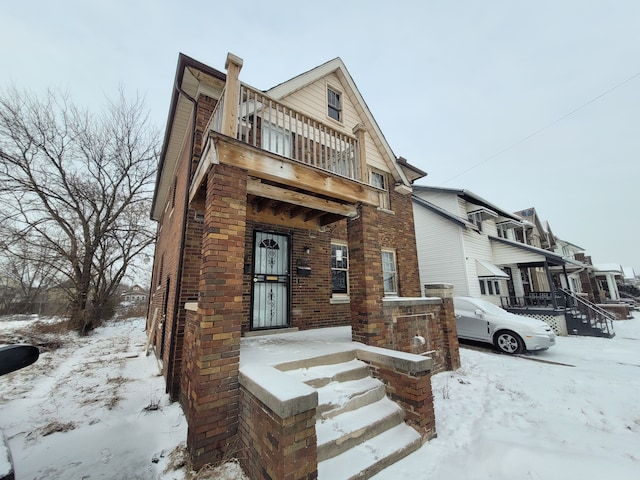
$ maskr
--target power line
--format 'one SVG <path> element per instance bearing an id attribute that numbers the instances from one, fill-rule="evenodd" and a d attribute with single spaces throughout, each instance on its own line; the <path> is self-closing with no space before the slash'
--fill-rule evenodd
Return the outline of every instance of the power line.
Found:
<path id="1" fill-rule="evenodd" d="M 453 180 L 484 164 L 523 143 L 536 135 L 558 123 L 582 109 L 595 102 L 601 98 L 627 83 L 635 78 L 640 76 L 640 72 L 638 72 L 593 98 L 574 109 L 557 119 L 527 135 L 509 146 L 493 154 L 441 183 L 440 186 L 444 185 L 452 180 Z"/>

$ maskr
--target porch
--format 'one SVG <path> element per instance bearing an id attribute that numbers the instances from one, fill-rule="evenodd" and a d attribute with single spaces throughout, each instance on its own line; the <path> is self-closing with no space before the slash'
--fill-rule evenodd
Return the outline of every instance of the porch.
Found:
<path id="1" fill-rule="evenodd" d="M 504 296 L 500 298 L 502 308 L 515 314 L 537 318 L 545 321 L 551 325 L 557 333 L 592 336 L 611 338 L 616 335 L 612 325 L 616 317 L 601 307 L 574 293 L 567 289 L 559 289 L 554 291 L 534 292 L 521 296 Z"/>

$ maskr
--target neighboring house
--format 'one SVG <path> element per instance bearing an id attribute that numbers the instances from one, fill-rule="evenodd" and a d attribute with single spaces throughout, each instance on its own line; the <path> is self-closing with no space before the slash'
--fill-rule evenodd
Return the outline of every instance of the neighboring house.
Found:
<path id="1" fill-rule="evenodd" d="M 557 238 L 543 228 L 534 208 L 515 213 L 504 210 L 468 190 L 414 185 L 413 204 L 421 283 L 445 282 L 453 284 L 455 295 L 483 298 L 510 311 L 546 321 L 558 334 L 577 333 L 587 335 L 612 336 L 611 317 L 572 292 L 570 275 L 578 273 L 583 264 L 571 257 L 551 251 L 558 248 Z"/>
<path id="2" fill-rule="evenodd" d="M 239 81 L 242 60 L 229 53 L 224 73 L 180 54 L 150 217 L 158 222 L 147 332 L 160 360 L 170 396 L 181 401 L 189 426 L 187 444 L 195 469 L 233 453 L 232 446 L 239 446 L 243 465 L 251 478 L 316 478 L 318 459 L 314 420 L 318 397 L 308 394 L 302 402 L 284 402 L 273 379 L 282 377 L 269 365 L 239 368 L 241 337 L 303 329 L 350 325 L 353 340 L 367 347 L 364 361 L 387 386 L 387 394 L 404 407 L 405 422 L 418 432 L 418 444 L 436 435 L 429 374 L 459 365 L 451 293 L 446 287 L 433 287 L 428 297 L 421 297 L 411 198 L 413 181 L 426 174 L 394 155 L 342 61 L 337 58 L 264 92 Z M 338 442 L 343 450 L 364 439 L 355 434 Z M 393 349 L 403 349 L 402 366 L 392 367 Z M 307 391 L 296 385 L 285 392 Z"/>
<path id="3" fill-rule="evenodd" d="M 137 285 L 133 285 L 121 294 L 122 301 L 124 302 L 140 304 L 146 302 L 148 294 L 141 286 Z"/>
<path id="4" fill-rule="evenodd" d="M 594 274 L 601 289 L 604 293 L 603 303 L 610 301 L 619 301 L 621 297 L 616 284 L 623 282 L 624 276 L 622 267 L 618 264 L 610 263 L 606 264 L 596 264 L 595 267 Z"/>

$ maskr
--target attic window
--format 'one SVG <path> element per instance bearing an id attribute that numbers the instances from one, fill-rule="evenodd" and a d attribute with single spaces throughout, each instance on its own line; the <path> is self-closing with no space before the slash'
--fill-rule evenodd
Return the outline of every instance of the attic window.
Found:
<path id="1" fill-rule="evenodd" d="M 338 121 L 342 121 L 341 93 L 338 92 L 330 87 L 328 87 L 327 92 L 328 112 L 328 116 L 333 119 Z"/>

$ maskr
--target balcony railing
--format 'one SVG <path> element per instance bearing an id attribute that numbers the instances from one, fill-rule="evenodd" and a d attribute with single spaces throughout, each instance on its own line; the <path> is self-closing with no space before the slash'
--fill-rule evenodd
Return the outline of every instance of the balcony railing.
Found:
<path id="1" fill-rule="evenodd" d="M 297 162 L 354 180 L 363 180 L 359 159 L 359 143 L 357 138 L 335 129 L 330 126 L 290 108 L 272 99 L 261 92 L 241 83 L 239 92 L 234 135 L 236 139 L 255 147 L 288 158 Z M 211 130 L 222 133 L 224 102 L 225 95 L 221 96 L 206 127 L 205 132 Z"/>

